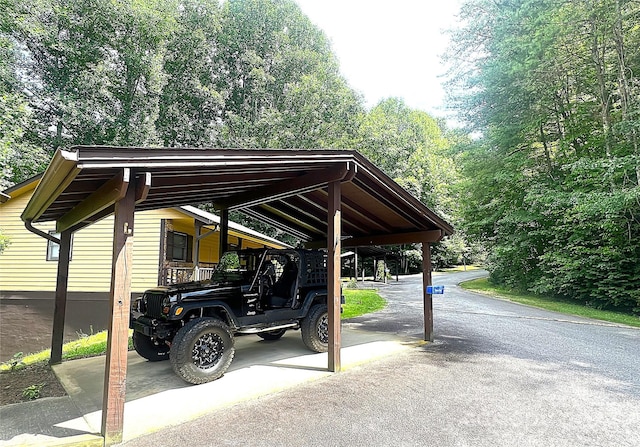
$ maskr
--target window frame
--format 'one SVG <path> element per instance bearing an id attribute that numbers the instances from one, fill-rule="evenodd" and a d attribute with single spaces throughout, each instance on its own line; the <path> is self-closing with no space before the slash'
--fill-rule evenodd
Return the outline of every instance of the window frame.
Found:
<path id="1" fill-rule="evenodd" d="M 192 252 L 193 236 L 186 233 L 171 230 L 167 232 L 167 242 L 166 257 L 167 261 L 176 262 L 186 262 L 184 263 L 192 262 L 193 253 Z M 175 241 L 177 236 L 184 238 L 184 246 L 176 246 Z M 181 249 L 182 253 L 180 258 L 175 257 L 176 249 Z"/>
<path id="2" fill-rule="evenodd" d="M 46 261 L 56 262 L 60 260 L 59 259 L 60 245 L 48 239 L 47 240 L 46 257 Z M 49 230 L 48 234 L 60 240 L 61 234 L 55 230 Z M 69 260 L 72 261 L 73 245 L 73 234 L 71 237 L 70 251 L 70 255 Z"/>

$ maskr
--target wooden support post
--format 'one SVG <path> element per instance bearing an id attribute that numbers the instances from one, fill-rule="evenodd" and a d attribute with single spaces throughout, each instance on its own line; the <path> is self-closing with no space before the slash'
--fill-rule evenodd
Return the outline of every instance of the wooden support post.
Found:
<path id="1" fill-rule="evenodd" d="M 71 245 L 72 231 L 66 230 L 60 234 L 60 241 L 58 263 L 57 277 L 55 298 L 52 337 L 51 346 L 51 353 L 49 362 L 51 365 L 61 363 L 62 359 L 62 350 L 66 309 L 68 278 L 69 266 L 71 254 Z"/>
<path id="2" fill-rule="evenodd" d="M 102 431 L 105 447 L 122 442 L 126 383 L 130 306 L 134 218 L 135 198 L 135 187 L 129 187 L 124 197 L 115 204 L 114 230 L 110 300 L 111 318 L 108 331 L 102 412 Z"/>
<path id="3" fill-rule="evenodd" d="M 201 231 L 203 225 L 201 221 L 195 220 L 194 223 L 194 228 L 195 236 L 193 239 L 193 256 L 194 270 L 192 280 L 196 281 L 200 280 L 199 264 L 200 254 Z"/>
<path id="4" fill-rule="evenodd" d="M 195 267 L 199 267 L 200 251 L 200 242 L 202 238 L 202 229 L 203 225 L 202 222 L 196 220 L 194 223 L 195 236 L 193 240 L 193 261 Z"/>
<path id="5" fill-rule="evenodd" d="M 228 209 L 220 209 L 220 232 L 219 255 L 219 260 L 221 260 L 222 256 L 227 250 L 228 245 L 229 221 L 229 213 Z"/>
<path id="6" fill-rule="evenodd" d="M 358 247 L 355 247 L 354 250 L 354 277 L 357 284 L 358 278 Z"/>
<path id="7" fill-rule="evenodd" d="M 338 372 L 341 368 L 340 350 L 341 346 L 341 301 L 340 275 L 341 260 L 340 256 L 341 248 L 341 183 L 338 181 L 329 183 L 328 188 L 328 231 L 327 238 L 328 260 L 328 295 L 327 299 L 328 313 L 329 338 L 328 343 L 328 369 L 332 372 Z"/>
<path id="8" fill-rule="evenodd" d="M 387 264 L 387 260 L 386 255 L 387 254 L 383 255 L 383 281 L 386 285 L 387 281 L 387 271 L 388 269 Z"/>
<path id="9" fill-rule="evenodd" d="M 423 277 L 423 287 L 424 319 L 424 340 L 434 342 L 433 329 L 433 314 L 432 295 L 427 293 L 427 287 L 432 285 L 431 254 L 430 246 L 428 242 L 422 242 L 422 255 L 423 259 L 422 263 Z"/>

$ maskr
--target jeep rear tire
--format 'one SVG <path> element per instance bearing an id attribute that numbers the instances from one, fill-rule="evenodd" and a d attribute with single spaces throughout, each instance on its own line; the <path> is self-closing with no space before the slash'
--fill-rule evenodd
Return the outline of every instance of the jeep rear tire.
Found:
<path id="1" fill-rule="evenodd" d="M 132 338 L 135 351 L 142 357 L 152 362 L 167 360 L 169 359 L 170 346 L 160 339 L 153 340 L 149 337 L 139 332 L 134 332 Z"/>
<path id="2" fill-rule="evenodd" d="M 328 335 L 329 331 L 328 324 L 328 317 L 327 306 L 323 304 L 317 304 L 312 306 L 307 317 L 302 320 L 301 327 L 302 336 L 304 344 L 311 350 L 315 352 L 328 352 Z"/>
<path id="3" fill-rule="evenodd" d="M 170 359 L 174 372 L 187 382 L 194 384 L 200 384 L 216 380 L 225 373 L 233 359 L 235 352 L 233 336 L 228 326 L 222 321 L 216 318 L 203 318 L 190 321 L 178 331 L 171 346 Z"/>

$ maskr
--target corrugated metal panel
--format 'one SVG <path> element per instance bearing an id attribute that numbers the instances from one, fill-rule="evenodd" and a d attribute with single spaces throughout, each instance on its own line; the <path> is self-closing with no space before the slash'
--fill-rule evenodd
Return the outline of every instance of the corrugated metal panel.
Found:
<path id="1" fill-rule="evenodd" d="M 60 219 L 92 193 L 119 176 L 123 169 L 135 176 L 148 174 L 152 179 L 148 194 L 136 207 L 137 211 L 202 203 L 213 203 L 223 208 L 237 209 L 270 223 L 310 243 L 326 243 L 326 184 L 336 181 L 342 181 L 342 236 L 364 241 L 363 237 L 407 234 L 419 241 L 438 237 L 428 235 L 430 230 L 440 231 L 442 235 L 453 234 L 451 226 L 357 152 L 344 150 L 265 150 L 200 148 L 136 148 L 79 146 L 57 153 L 38 190 L 22 217 L 27 220 Z M 97 213 L 98 218 L 114 211 L 111 205 Z"/>

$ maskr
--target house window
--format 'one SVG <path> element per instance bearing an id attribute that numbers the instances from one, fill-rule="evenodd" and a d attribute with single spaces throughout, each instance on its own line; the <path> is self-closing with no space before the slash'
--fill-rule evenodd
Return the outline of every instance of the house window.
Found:
<path id="1" fill-rule="evenodd" d="M 47 252 L 46 261 L 58 261 L 59 259 L 60 245 L 50 240 L 47 240 Z M 48 233 L 56 238 L 60 239 L 60 233 L 53 231 L 49 231 Z M 73 243 L 73 237 L 71 241 L 70 254 L 70 258 L 71 260 L 71 255 Z"/>
<path id="2" fill-rule="evenodd" d="M 184 233 L 169 231 L 167 234 L 167 260 L 173 261 L 192 262 L 192 253 L 193 237 Z"/>

